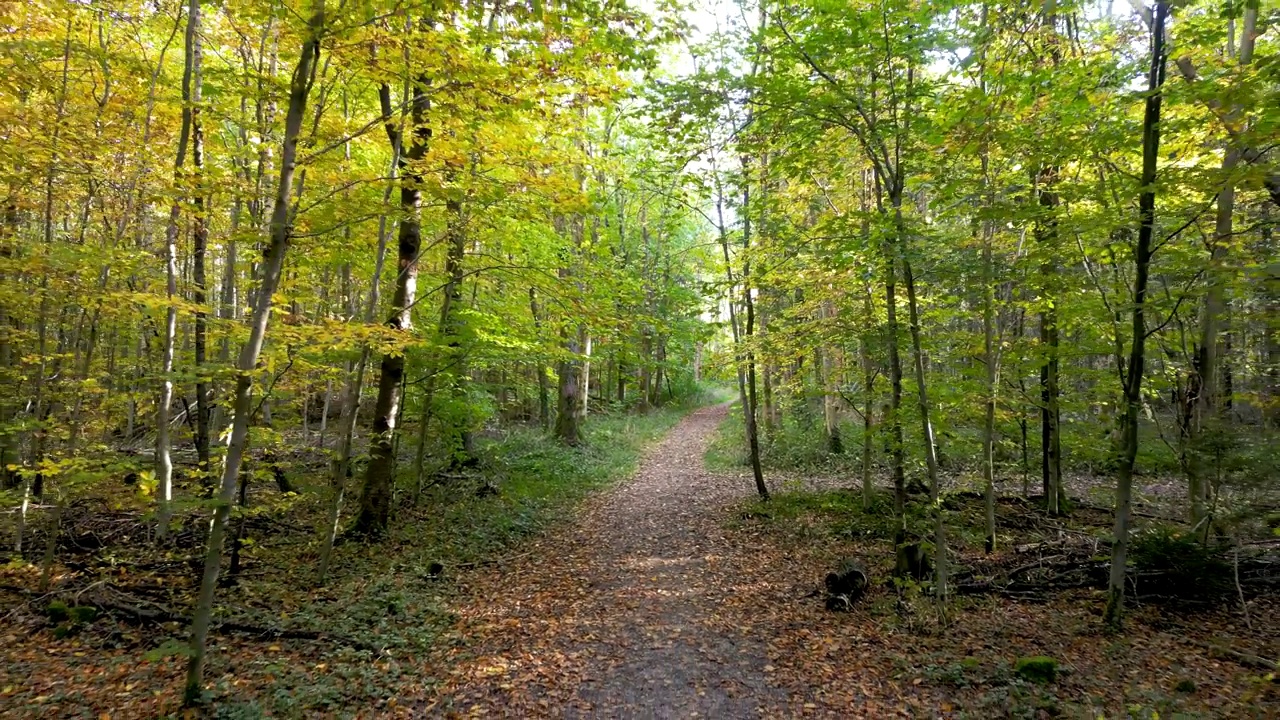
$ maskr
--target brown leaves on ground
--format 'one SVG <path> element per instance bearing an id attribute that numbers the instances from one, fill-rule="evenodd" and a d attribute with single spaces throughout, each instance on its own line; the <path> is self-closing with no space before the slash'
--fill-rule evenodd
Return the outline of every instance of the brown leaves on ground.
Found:
<path id="1" fill-rule="evenodd" d="M 748 475 L 708 472 L 702 459 L 710 437 L 728 410 L 718 406 L 693 413 L 651 450 L 633 479 L 589 501 L 575 521 L 501 562 L 472 569 L 461 577 L 452 601 L 456 625 L 425 655 L 386 652 L 346 662 L 340 674 L 324 641 L 279 641 L 240 636 L 218 637 L 211 679 L 223 703 L 295 696 L 328 683 L 332 698 L 275 704 L 278 716 L 315 717 L 893 718 L 1182 717 L 1259 718 L 1280 716 L 1276 685 L 1257 670 L 1210 652 L 1214 643 L 1265 657 L 1277 655 L 1276 602 L 1265 598 L 1255 602 L 1250 630 L 1235 608 L 1189 616 L 1147 606 L 1134 611 L 1125 636 L 1105 636 L 1096 613 L 1102 601 L 1089 590 L 1063 594 L 1038 604 L 980 595 L 956 599 L 945 622 L 928 599 L 901 593 L 885 582 L 893 560 L 887 542 L 836 534 L 813 518 L 786 527 L 735 511 L 753 492 Z M 0 627 L 0 716 L 142 718 L 176 714 L 183 658 L 140 659 L 162 634 L 181 637 L 179 625 L 144 630 L 102 619 L 90 634 L 58 640 L 47 626 L 10 624 Z M 825 573 L 852 555 L 868 566 L 874 586 L 850 613 L 830 613 L 816 592 Z M 1016 658 L 1033 655 L 1056 657 L 1062 671 L 1056 683 L 1044 686 L 1019 680 L 1011 670 Z M 380 697 L 350 695 L 343 688 L 365 687 L 372 676 L 387 691 Z"/>
<path id="2" fill-rule="evenodd" d="M 1258 671 L 1211 656 L 1197 638 L 1232 637 L 1263 647 L 1277 638 L 1274 625 L 1247 634 L 1232 611 L 1182 618 L 1140 608 L 1124 637 L 1103 636 L 1097 615 L 1101 600 L 1090 593 L 1068 594 L 1038 605 L 984 597 L 961 599 L 944 623 L 927 599 L 906 597 L 880 581 L 852 613 L 828 613 L 814 592 L 824 574 L 846 556 L 857 555 L 872 569 L 874 582 L 887 578 L 893 558 L 887 545 L 810 533 L 780 533 L 763 523 L 729 523 L 732 508 L 752 493 L 749 477 L 707 472 L 701 458 L 724 407 L 695 413 L 654 448 L 633 480 L 590 504 L 577 525 L 539 543 L 532 554 L 469 578 L 454 645 L 436 661 L 448 669 L 441 693 L 422 709 L 445 716 L 572 717 L 1093 717 L 1167 717 L 1174 711 L 1205 717 L 1274 717 L 1280 698 Z M 1018 656 L 1054 656 L 1063 670 L 1057 683 L 1044 687 L 1017 679 L 1011 669 Z"/>

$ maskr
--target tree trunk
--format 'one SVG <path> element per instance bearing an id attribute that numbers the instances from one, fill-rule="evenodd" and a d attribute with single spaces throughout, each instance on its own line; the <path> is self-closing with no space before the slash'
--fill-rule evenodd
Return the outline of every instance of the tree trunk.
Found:
<path id="1" fill-rule="evenodd" d="M 733 296 L 736 283 L 734 274 L 727 227 L 724 220 L 723 193 L 717 192 L 717 225 L 725 266 L 726 275 L 729 285 L 727 303 L 734 346 L 734 363 L 739 393 L 739 401 L 743 412 L 744 426 L 750 462 L 756 484 L 757 493 L 764 499 L 768 500 L 768 491 L 763 479 L 762 469 L 760 463 L 756 419 L 747 385 L 746 372 L 743 361 L 743 332 L 736 308 L 737 299 Z M 749 290 L 744 288 L 743 295 L 749 294 Z"/>
<path id="2" fill-rule="evenodd" d="M 571 447 L 580 445 L 582 440 L 579 419 L 579 370 L 574 359 L 580 352 L 577 333 L 566 326 L 560 331 L 565 355 L 557 364 L 558 384 L 558 398 L 557 413 L 554 426 L 554 435 L 560 442 Z M 568 270 L 562 270 L 561 278 L 569 277 Z"/>
<path id="3" fill-rule="evenodd" d="M 585 419 L 589 412 L 590 383 L 591 373 L 591 362 L 593 347 L 593 337 L 585 331 L 580 336 L 584 349 L 584 358 L 582 366 L 581 395 L 581 403 L 578 411 L 581 418 Z"/>
<path id="4" fill-rule="evenodd" d="M 828 348 L 822 353 L 822 361 L 818 368 L 822 374 L 823 386 L 823 411 L 826 446 L 829 453 L 842 454 L 844 449 L 838 423 L 839 379 L 836 373 L 835 348 Z M 833 320 L 836 314 L 831 300 L 823 303 L 822 312 L 826 319 Z"/>
<path id="5" fill-rule="evenodd" d="M 324 0 L 315 0 L 314 11 L 309 24 L 309 31 L 291 81 L 276 200 L 271 219 L 269 239 L 263 255 L 260 289 L 256 295 L 249 337 L 240 354 L 235 396 L 234 418 L 225 458 L 217 503 L 210 530 L 200 590 L 193 616 L 187 677 L 184 690 L 184 703 L 193 704 L 202 700 L 205 652 L 227 525 L 248 435 L 252 404 L 253 377 L 264 342 L 270 314 L 272 296 L 279 283 L 284 258 L 289 246 L 291 224 L 288 209 L 296 161 L 298 138 L 308 97 L 313 84 L 325 19 Z"/>
<path id="6" fill-rule="evenodd" d="M 393 310 L 387 324 L 407 337 L 412 328 L 411 314 L 416 298 L 416 286 L 421 238 L 420 214 L 422 173 L 421 162 L 426 155 L 431 132 L 425 124 L 425 114 L 429 107 L 427 91 L 428 78 L 420 75 L 413 84 L 410 117 L 411 141 L 404 153 L 401 164 L 400 199 L 401 218 L 398 230 L 398 273 L 392 301 Z M 395 434 L 400 407 L 405 368 L 404 352 L 385 353 L 381 359 L 377 399 L 375 405 L 369 457 L 362 488 L 360 510 L 353 529 L 356 534 L 371 538 L 381 538 L 387 531 L 390 517 L 395 466 Z M 379 93 L 384 97 L 384 120 L 389 118 L 389 87 L 384 84 Z"/>
<path id="7" fill-rule="evenodd" d="M 539 421 L 540 426 L 544 431 L 550 428 L 550 410 L 549 387 L 546 369 L 542 362 L 538 361 L 535 367 L 538 385 Z M 535 332 L 540 338 L 542 328 L 540 310 L 537 298 L 537 291 L 532 285 L 529 289 L 530 309 L 534 325 Z"/>
<path id="8" fill-rule="evenodd" d="M 901 211 L 901 194 L 899 189 L 891 197 L 894 205 L 897 240 L 903 255 L 902 262 L 907 293 L 909 316 L 909 328 L 912 346 L 914 369 L 925 453 L 931 505 L 935 516 L 934 563 L 934 578 L 936 595 L 940 600 L 946 597 L 947 569 L 947 550 L 945 536 L 945 516 L 940 499 L 941 492 L 935 439 L 930 416 L 930 407 L 927 390 L 924 353 L 921 339 L 918 306 L 913 274 L 908 256 L 907 239 Z"/>
<path id="9" fill-rule="evenodd" d="M 365 374 L 371 352 L 369 346 L 365 345 L 355 366 L 349 370 L 343 405 L 342 422 L 337 452 L 330 466 L 330 482 L 331 492 L 329 514 L 318 569 L 318 583 L 323 584 L 326 580 L 334 545 L 336 541 L 348 478 L 351 474 L 351 463 L 355 431 Z M 373 324 L 380 298 L 381 278 L 384 270 L 389 233 L 389 214 L 384 212 L 379 215 L 377 247 L 374 270 L 371 276 L 368 299 L 363 316 L 365 324 Z M 382 207 L 387 207 L 396 182 L 400 159 L 401 130 L 392 132 L 392 156 L 388 170 L 388 181 L 382 197 Z M 343 267 L 343 285 L 346 290 L 348 319 L 355 318 L 357 305 L 351 281 L 350 264 Z M 391 118 L 384 105 L 384 119 L 390 128 Z"/>
<path id="10" fill-rule="evenodd" d="M 886 342 L 889 364 L 890 396 L 888 419 L 890 432 L 887 441 L 891 461 L 894 486 L 894 508 L 897 527 L 895 534 L 895 546 L 900 552 L 907 542 L 906 523 L 906 491 L 904 435 L 901 423 L 902 388 L 902 367 L 899 343 L 899 328 L 897 318 L 896 255 L 893 240 L 887 238 L 882 245 L 885 267 L 886 327 Z M 879 211 L 883 214 L 882 195 L 882 183 L 879 173 L 874 173 Z"/>
<path id="11" fill-rule="evenodd" d="M 1129 545 L 1133 472 L 1138 446 L 1138 428 L 1145 357 L 1146 326 L 1145 321 L 1145 305 L 1150 264 L 1153 252 L 1155 193 L 1160 135 L 1160 115 L 1166 63 L 1165 28 L 1169 7 L 1167 2 L 1156 2 L 1152 32 L 1152 55 L 1143 125 L 1143 161 L 1139 200 L 1140 218 L 1137 244 L 1134 255 L 1135 270 L 1132 318 L 1132 342 L 1127 370 L 1124 374 L 1124 412 L 1122 418 L 1122 441 L 1118 469 L 1112 553 L 1105 621 L 1110 628 L 1119 629 L 1123 622 L 1127 556 Z"/>
<path id="12" fill-rule="evenodd" d="M 1059 384 L 1059 340 L 1056 298 L 1049 288 L 1059 273 L 1056 262 L 1052 256 L 1056 252 L 1058 231 L 1056 216 L 1059 199 L 1052 187 L 1057 177 L 1058 168 L 1050 167 L 1041 170 L 1035 179 L 1038 185 L 1038 202 L 1046 216 L 1037 224 L 1036 235 L 1040 245 L 1047 255 L 1041 266 L 1042 289 L 1039 337 L 1042 356 L 1040 368 L 1041 412 L 1041 472 L 1046 511 L 1053 517 L 1060 513 L 1061 481 L 1061 462 Z"/>
<path id="13" fill-rule="evenodd" d="M 1226 182 L 1217 197 L 1214 239 L 1207 274 L 1208 287 L 1204 304 L 1199 345 L 1200 355 L 1194 371 L 1199 376 L 1188 381 L 1198 389 L 1192 421 L 1189 425 L 1187 443 L 1199 459 L 1190 465 L 1189 491 L 1190 499 L 1190 520 L 1195 526 L 1205 517 L 1210 487 L 1207 481 L 1211 471 L 1212 459 L 1204 458 L 1202 449 L 1195 447 L 1207 426 L 1222 418 L 1223 405 L 1219 380 L 1220 364 L 1218 351 L 1222 338 L 1222 319 L 1226 309 L 1225 288 L 1229 279 L 1225 264 L 1232 240 L 1235 191 L 1233 174 L 1242 156 L 1236 142 L 1229 140 L 1222 160 L 1222 173 Z M 1258 8 L 1246 6 L 1243 16 L 1243 26 L 1237 63 L 1242 67 L 1251 64 L 1255 41 Z M 1240 115 L 1237 107 L 1228 112 L 1228 121 Z"/>
<path id="14" fill-rule="evenodd" d="M 191 67 L 190 113 L 191 151 L 193 164 L 192 189 L 193 198 L 192 236 L 194 327 L 194 350 L 196 409 L 196 429 L 194 440 L 197 455 L 199 479 L 208 487 L 210 470 L 211 394 L 204 366 L 207 362 L 207 314 L 204 308 L 207 298 L 206 259 L 208 240 L 206 197 L 204 174 L 204 136 L 201 112 L 202 94 L 202 53 L 200 21 L 200 0 L 191 0 L 188 24 L 192 40 L 189 52 Z"/>
<path id="15" fill-rule="evenodd" d="M 748 444 L 755 486 L 758 494 L 765 501 L 769 500 L 769 491 L 764 481 L 761 463 L 757 422 L 758 412 L 756 366 L 755 352 L 752 345 L 755 332 L 755 310 L 751 284 L 751 271 L 750 252 L 751 248 L 750 195 L 750 181 L 749 162 L 744 155 L 741 161 L 744 175 L 743 196 L 743 234 L 742 247 L 743 253 L 742 292 L 746 315 L 744 333 L 745 357 L 747 376 L 747 405 L 746 409 Z"/>
<path id="16" fill-rule="evenodd" d="M 155 476 L 158 505 L 156 532 L 157 541 L 166 539 L 172 510 L 171 506 L 173 497 L 170 426 L 170 410 L 173 400 L 173 374 L 177 325 L 177 245 L 182 201 L 175 199 L 171 207 L 165 235 L 166 291 L 167 304 L 161 363 L 161 383 L 156 412 Z M 179 192 L 183 184 L 183 172 L 192 124 L 192 87 L 195 59 L 199 51 L 200 13 L 200 0 L 190 0 L 185 39 L 185 59 L 182 80 L 182 99 L 181 128 L 174 168 L 175 191 Z"/>
<path id="17" fill-rule="evenodd" d="M 985 528 L 985 549 L 987 553 L 993 552 L 995 547 L 995 489 L 994 466 L 995 415 L 998 398 L 1000 360 L 995 328 L 995 284 L 993 262 L 993 228 L 990 221 L 984 219 L 982 223 L 983 245 L 983 314 L 984 360 L 986 367 L 985 409 L 982 436 L 983 451 L 982 464 L 984 483 Z"/>
<path id="18" fill-rule="evenodd" d="M 873 432 L 873 418 L 875 398 L 874 393 L 874 383 L 875 375 L 869 344 L 870 328 L 874 322 L 874 312 L 871 287 L 868 283 L 864 296 L 864 312 L 868 330 L 864 331 L 859 343 L 860 361 L 863 372 L 864 394 L 863 429 L 863 443 L 861 463 L 863 506 L 864 510 L 869 508 L 873 492 L 872 463 L 874 443 Z"/>

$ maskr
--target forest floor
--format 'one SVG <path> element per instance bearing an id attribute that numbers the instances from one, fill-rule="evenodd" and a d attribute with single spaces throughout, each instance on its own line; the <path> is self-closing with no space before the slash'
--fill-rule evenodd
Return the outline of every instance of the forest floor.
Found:
<path id="1" fill-rule="evenodd" d="M 769 504 L 757 502 L 744 468 L 707 467 L 706 454 L 729 409 L 718 404 L 681 416 L 597 422 L 591 451 L 564 451 L 536 441 L 503 447 L 501 494 L 442 508 L 425 503 L 396 521 L 401 533 L 382 545 L 340 547 L 339 574 L 324 588 L 299 577 L 298 564 L 313 562 L 296 532 L 264 532 L 224 619 L 304 629 L 291 638 L 225 628 L 213 641 L 211 717 L 456 717 L 749 718 L 753 717 L 1138 718 L 1280 718 L 1280 686 L 1257 663 L 1280 655 L 1280 603 L 1272 596 L 1249 597 L 1246 616 L 1238 606 L 1180 608 L 1143 602 L 1131 612 L 1127 633 L 1111 636 L 1100 630 L 1101 594 L 1087 587 L 1043 593 L 982 593 L 953 597 L 944 616 L 920 590 L 891 584 L 892 546 L 884 527 L 885 507 L 865 515 L 847 480 L 769 477 L 776 494 Z M 42 597 L 30 592 L 36 569 L 13 562 L 0 576 L 16 600 L 0 610 L 0 717 L 183 718 L 176 704 L 183 663 L 180 622 L 140 624 L 111 614 L 69 634 L 38 614 Z M 1081 527 L 1106 525 L 1107 513 L 1083 509 L 1073 515 L 1074 528 L 1010 497 L 1000 503 L 1001 550 L 991 557 L 974 548 L 974 504 L 962 496 L 954 510 L 957 572 L 973 581 L 1004 567 L 1050 566 L 1065 554 L 1100 555 Z M 166 576 L 114 559 L 112 569 L 89 564 L 69 557 L 60 597 L 159 597 L 160 586 L 174 605 L 189 592 L 183 563 Z M 821 578 L 851 557 L 867 567 L 872 587 L 849 613 L 825 610 Z M 1059 663 L 1055 681 L 1035 683 L 1015 671 L 1018 658 L 1044 655 Z M 547 481 L 562 481 L 578 494 L 552 501 Z M 436 559 L 445 560 L 442 576 L 426 569 Z M 656 439 L 629 472 L 646 439 Z"/>
<path id="2" fill-rule="evenodd" d="M 727 409 L 723 405 L 696 410 L 650 451 L 634 478 L 592 501 L 572 527 L 537 543 L 526 557 L 470 579 L 464 596 L 473 601 L 457 609 L 462 636 L 472 639 L 445 661 L 450 670 L 441 695 L 428 706 L 430 711 L 471 715 L 668 718 L 777 716 L 789 698 L 770 679 L 769 650 L 750 609 L 737 601 L 743 593 L 769 603 L 772 586 L 744 587 L 753 558 L 731 542 L 722 520 L 725 507 L 741 500 L 745 486 L 739 477 L 707 472 L 703 456 Z"/>
<path id="3" fill-rule="evenodd" d="M 996 717 L 1271 718 L 1280 715 L 1280 696 L 1273 676 L 1212 648 L 1227 647 L 1273 659 L 1280 649 L 1276 598 L 1251 600 L 1251 629 L 1236 608 L 1188 613 L 1145 605 L 1132 612 L 1128 633 L 1114 637 L 1101 632 L 1101 594 L 1085 589 L 1022 601 L 999 596 L 963 596 L 941 618 L 930 600 L 884 583 L 892 566 L 892 546 L 870 530 L 850 533 L 842 512 L 855 494 L 813 478 L 792 480 L 769 504 L 755 502 L 746 472 L 709 471 L 703 457 L 727 407 L 719 405 L 693 414 L 653 449 L 632 480 L 593 501 L 576 525 L 538 542 L 527 555 L 501 568 L 469 577 L 456 631 L 460 643 L 440 661 L 448 669 L 440 694 L 421 709 L 448 716 L 682 718 L 807 717 Z M 870 568 L 873 587 L 851 613 L 826 611 L 820 579 L 850 557 Z M 1018 658 L 1052 656 L 1060 667 L 1056 682 L 1044 684 L 1021 678 L 1014 669 Z M 1001 504 L 1002 521 L 1017 525 L 1029 509 L 1016 502 Z"/>

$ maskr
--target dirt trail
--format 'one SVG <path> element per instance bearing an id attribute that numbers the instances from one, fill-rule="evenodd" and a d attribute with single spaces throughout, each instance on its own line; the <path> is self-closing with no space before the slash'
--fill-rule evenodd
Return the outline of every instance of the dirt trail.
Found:
<path id="1" fill-rule="evenodd" d="M 635 477 L 592 502 L 573 527 L 540 543 L 531 554 L 487 577 L 474 578 L 467 596 L 484 599 L 460 610 L 466 635 L 477 643 L 460 651 L 444 697 L 432 712 L 516 717 L 727 718 L 757 717 L 782 700 L 765 682 L 769 667 L 764 644 L 751 631 L 750 617 L 735 618 L 739 604 L 726 601 L 738 590 L 744 558 L 727 550 L 723 527 L 725 505 L 750 495 L 752 488 L 747 480 L 707 472 L 702 459 L 711 435 L 728 410 L 724 405 L 694 411 L 647 453 Z"/>

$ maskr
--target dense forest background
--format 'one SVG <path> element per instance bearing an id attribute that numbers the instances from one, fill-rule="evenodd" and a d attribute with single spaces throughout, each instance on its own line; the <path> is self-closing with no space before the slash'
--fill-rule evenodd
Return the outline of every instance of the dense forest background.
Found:
<path id="1" fill-rule="evenodd" d="M 1280 153 L 1280 10 L 1258 0 L 973 2 L 652 3 L 41 0 L 0 6 L 4 40 L 0 78 L 0 493 L 11 620 L 73 636 L 102 612 L 165 631 L 135 642 L 184 663 L 186 703 L 207 699 L 206 650 L 210 632 L 318 639 L 432 645 L 379 624 L 418 595 L 392 567 L 428 580 L 489 562 L 567 517 L 585 494 L 626 476 L 644 445 L 698 403 L 735 402 L 712 453 L 763 501 L 746 515 L 794 506 L 805 477 L 840 477 L 840 523 L 881 522 L 898 589 L 927 595 L 945 621 L 953 595 L 994 589 L 965 553 L 995 554 L 1027 543 L 1000 508 L 1010 497 L 1097 540 L 1064 574 L 1090 562 L 1104 626 L 1121 629 L 1138 562 L 1161 553 L 1202 563 L 1152 569 L 1174 593 L 1189 577 L 1206 589 L 1194 602 L 1238 603 L 1248 624 L 1251 599 L 1275 591 L 1276 463 L 1280 425 Z"/>

